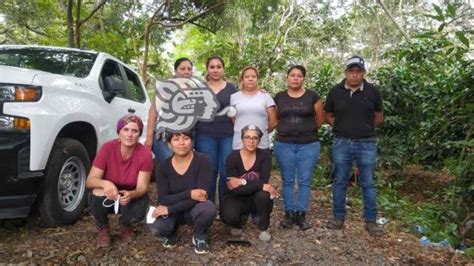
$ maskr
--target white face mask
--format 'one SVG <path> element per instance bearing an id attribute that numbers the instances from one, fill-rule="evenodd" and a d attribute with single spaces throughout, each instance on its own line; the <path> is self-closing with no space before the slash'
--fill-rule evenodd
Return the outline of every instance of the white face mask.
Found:
<path id="1" fill-rule="evenodd" d="M 119 209 L 120 204 L 119 206 L 120 195 L 118 195 L 116 200 L 114 202 L 110 204 L 106 204 L 106 202 L 108 199 L 109 198 L 105 198 L 102 204 L 103 206 L 107 208 L 113 206 L 114 206 L 114 213 L 118 215 Z"/>

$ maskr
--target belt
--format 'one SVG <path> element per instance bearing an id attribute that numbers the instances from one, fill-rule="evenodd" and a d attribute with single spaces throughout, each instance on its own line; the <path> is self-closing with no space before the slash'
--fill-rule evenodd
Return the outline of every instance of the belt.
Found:
<path id="1" fill-rule="evenodd" d="M 348 138 L 344 137 L 336 136 L 336 138 L 341 138 L 350 140 L 354 142 L 376 142 L 377 140 L 378 139 L 374 136 L 375 137 L 360 138 L 354 139 L 356 138 Z"/>

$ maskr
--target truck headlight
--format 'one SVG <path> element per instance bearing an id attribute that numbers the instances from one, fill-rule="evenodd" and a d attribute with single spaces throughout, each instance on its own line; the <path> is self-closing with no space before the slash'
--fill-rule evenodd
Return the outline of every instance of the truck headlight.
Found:
<path id="1" fill-rule="evenodd" d="M 0 115 L 0 131 L 17 131 L 26 132 L 30 131 L 31 124 L 29 119 L 20 117 L 14 117 L 10 116 Z"/>
<path id="2" fill-rule="evenodd" d="M 23 85 L 13 84 L 4 84 L 0 83 L 0 101 L 10 102 L 13 101 L 22 101 L 27 102 L 38 101 L 41 97 L 41 93 L 42 91 L 40 86 Z"/>

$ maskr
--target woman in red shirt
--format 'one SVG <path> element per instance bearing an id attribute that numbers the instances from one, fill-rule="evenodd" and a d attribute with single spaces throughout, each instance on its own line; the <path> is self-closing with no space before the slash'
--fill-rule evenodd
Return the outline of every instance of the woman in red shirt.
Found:
<path id="1" fill-rule="evenodd" d="M 143 123 L 139 116 L 128 114 L 120 119 L 117 124 L 117 132 L 120 138 L 109 141 L 103 144 L 95 158 L 90 172 L 86 184 L 91 191 L 89 198 L 89 203 L 98 228 L 98 232 L 97 247 L 104 247 L 110 246 L 111 242 L 107 215 L 114 212 L 114 202 L 118 201 L 119 205 L 121 232 L 121 236 L 124 241 L 131 241 L 134 236 L 134 232 L 131 226 L 132 222 L 140 221 L 145 217 L 148 204 L 148 198 L 147 194 L 153 163 L 152 157 L 150 151 L 144 146 L 137 141 L 143 132 Z"/>

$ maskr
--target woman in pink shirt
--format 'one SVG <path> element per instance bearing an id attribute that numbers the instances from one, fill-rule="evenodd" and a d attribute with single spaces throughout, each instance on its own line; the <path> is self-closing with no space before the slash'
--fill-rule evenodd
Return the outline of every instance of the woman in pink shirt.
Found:
<path id="1" fill-rule="evenodd" d="M 107 215 L 114 212 L 114 202 L 119 201 L 120 224 L 122 241 L 131 241 L 134 236 L 134 232 L 131 226 L 132 222 L 140 221 L 144 218 L 148 204 L 148 199 L 147 192 L 151 174 L 153 167 L 153 161 L 150 151 L 143 145 L 138 142 L 138 138 L 143 132 L 143 123 L 139 116 L 128 114 L 120 119 L 117 124 L 117 132 L 120 138 L 109 141 L 103 144 L 95 158 L 86 183 L 87 187 L 91 190 L 89 198 L 89 203 L 98 228 L 98 232 L 97 247 L 108 247 L 111 243 L 110 232 Z"/>

